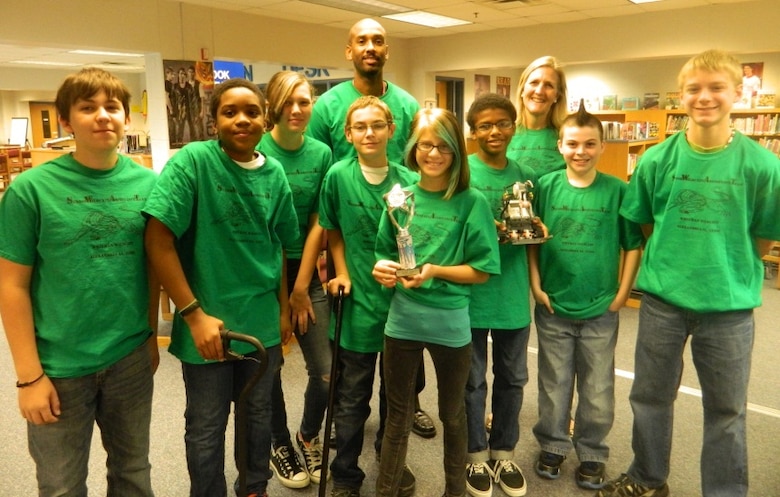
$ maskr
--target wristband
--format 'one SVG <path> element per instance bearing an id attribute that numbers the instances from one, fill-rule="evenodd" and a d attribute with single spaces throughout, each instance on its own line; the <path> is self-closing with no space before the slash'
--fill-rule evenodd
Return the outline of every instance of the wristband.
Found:
<path id="1" fill-rule="evenodd" d="M 195 299 L 184 307 L 178 312 L 181 317 L 184 317 L 195 311 L 197 309 L 201 307 L 200 302 L 196 299 Z"/>
<path id="2" fill-rule="evenodd" d="M 40 376 L 31 381 L 25 382 L 21 382 L 17 381 L 16 383 L 16 387 L 19 388 L 23 388 L 28 387 L 36 383 L 42 379 L 45 375 L 45 372 L 42 372 Z"/>

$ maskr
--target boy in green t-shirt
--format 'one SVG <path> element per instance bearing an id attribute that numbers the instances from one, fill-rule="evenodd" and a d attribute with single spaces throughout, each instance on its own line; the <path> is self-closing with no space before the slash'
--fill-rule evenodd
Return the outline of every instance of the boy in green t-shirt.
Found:
<path id="1" fill-rule="evenodd" d="M 333 165 L 326 174 L 320 196 L 320 225 L 327 230 L 329 246 L 336 276 L 328 282 L 329 292 L 335 295 L 341 285 L 350 297 L 344 301 L 339 361 L 340 372 L 336 393 L 335 421 L 337 454 L 332 463 L 333 497 L 357 497 L 365 475 L 357 463 L 363 447 L 364 426 L 369 414 L 377 357 L 383 347 L 384 327 L 390 304 L 390 292 L 377 284 L 370 273 L 375 261 L 374 248 L 380 219 L 385 213 L 385 203 L 382 197 L 396 183 L 406 186 L 417 181 L 417 175 L 387 158 L 387 144 L 395 130 L 392 114 L 385 103 L 372 95 L 356 99 L 347 112 L 345 130 L 346 138 L 355 148 L 358 157 L 340 161 Z M 414 477 L 407 469 L 399 496 L 409 496 L 414 490 Z M 331 338 L 335 327 L 335 319 L 331 319 Z"/>
<path id="2" fill-rule="evenodd" d="M 468 422 L 467 489 L 473 497 L 490 497 L 494 480 L 511 497 L 524 496 L 527 488 L 522 471 L 513 460 L 515 447 L 519 439 L 519 416 L 523 399 L 523 389 L 528 380 L 527 351 L 531 319 L 530 314 L 527 255 L 525 245 L 503 244 L 499 245 L 501 261 L 501 275 L 492 275 L 487 282 L 473 287 L 469 313 L 471 321 L 472 353 L 471 367 L 466 389 L 466 406 Z M 507 157 L 508 146 L 513 136 L 517 114 L 510 100 L 503 96 L 490 93 L 476 99 L 468 111 L 467 120 L 472 137 L 478 144 L 478 151 L 468 157 L 472 188 L 482 192 L 488 200 L 496 225 L 500 229 L 502 223 L 495 219 L 502 210 L 504 189 L 517 182 L 536 181 L 536 174 L 533 169 Z M 493 381 L 492 398 L 493 419 L 489 437 L 484 426 L 487 395 L 488 335 L 492 338 Z"/>
<path id="3" fill-rule="evenodd" d="M 702 496 L 742 497 L 748 495 L 748 472 L 746 430 L 746 405 L 754 331 L 753 308 L 760 306 L 763 281 L 762 256 L 768 252 L 771 241 L 780 239 L 780 159 L 732 127 L 729 112 L 740 97 L 743 71 L 735 57 L 718 50 L 708 50 L 688 60 L 678 76 L 683 106 L 689 118 L 687 128 L 648 150 L 643 156 L 629 184 L 621 212 L 628 219 L 641 224 L 648 238 L 636 287 L 643 291 L 635 356 L 635 377 L 629 397 L 634 415 L 632 446 L 635 458 L 626 473 L 598 492 L 599 497 L 645 496 L 664 497 L 671 495 L 667 484 L 673 425 L 673 410 L 682 371 L 682 355 L 689 337 L 694 365 L 701 385 L 704 418 L 701 464 Z"/>
<path id="4" fill-rule="evenodd" d="M 581 488 L 596 489 L 605 484 L 605 464 L 610 453 L 605 441 L 614 421 L 614 355 L 618 331 L 618 312 L 629 297 L 639 262 L 642 236 L 639 226 L 618 215 L 627 184 L 617 178 L 597 171 L 596 167 L 605 147 L 601 122 L 581 106 L 579 112 L 568 117 L 560 128 L 559 149 L 566 162 L 566 169 L 547 174 L 539 180 L 537 211 L 554 235 L 546 244 L 530 249 L 531 288 L 536 302 L 534 317 L 537 330 L 539 347 L 538 359 L 539 419 L 532 431 L 542 449 L 535 468 L 538 475 L 548 479 L 558 479 L 564 459 L 573 446 L 581 463 L 575 479 Z M 575 383 L 578 396 L 573 436 L 568 435 Z"/>
<path id="5" fill-rule="evenodd" d="M 143 244 L 144 219 L 140 212 L 156 181 L 156 174 L 117 152 L 129 123 L 130 93 L 122 81 L 102 69 L 88 68 L 67 77 L 57 92 L 56 103 L 60 125 L 75 138 L 76 150 L 28 171 L 15 178 L 0 201 L 0 311 L 18 379 L 19 408 L 27 423 L 29 451 L 35 463 L 39 495 L 86 495 L 89 452 L 95 423 L 99 426 L 107 456 L 107 494 L 151 497 L 149 450 L 154 373 L 160 360 L 156 337 L 159 285 L 154 278 L 149 278 Z"/>
<path id="6" fill-rule="evenodd" d="M 146 230 L 146 248 L 162 283 L 179 310 L 174 319 L 170 352 L 181 360 L 187 400 L 185 410 L 185 442 L 192 497 L 224 497 L 227 493 L 224 471 L 225 429 L 235 395 L 257 371 L 259 364 L 253 360 L 224 361 L 220 330 L 227 329 L 256 337 L 266 348 L 268 369 L 251 392 L 246 406 L 248 422 L 246 483 L 248 494 L 263 497 L 271 474 L 269 463 L 271 443 L 271 387 L 281 360 L 281 341 L 291 333 L 286 280 L 282 277 L 284 260 L 283 248 L 294 244 L 298 237 L 298 222 L 284 168 L 277 160 L 254 151 L 265 130 L 265 99 L 256 85 L 239 77 L 215 86 L 210 106 L 218 139 L 187 144 L 168 161 L 143 212 L 150 218 Z M 253 347 L 235 342 L 233 348 L 239 353 L 252 356 Z"/>

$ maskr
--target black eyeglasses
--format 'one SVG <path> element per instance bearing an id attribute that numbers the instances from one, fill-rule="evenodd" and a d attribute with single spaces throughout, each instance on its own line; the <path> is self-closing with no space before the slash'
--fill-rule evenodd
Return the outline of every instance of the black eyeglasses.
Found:
<path id="1" fill-rule="evenodd" d="M 494 126 L 501 130 L 506 130 L 511 129 L 514 125 L 513 121 L 507 120 L 503 120 L 496 123 L 481 123 L 476 126 L 476 130 L 480 132 L 491 132 Z"/>
<path id="2" fill-rule="evenodd" d="M 349 129 L 356 133 L 365 133 L 369 128 L 373 131 L 376 132 L 385 130 L 389 125 L 390 123 L 382 121 L 378 121 L 370 124 L 361 123 L 350 126 Z"/>
<path id="3" fill-rule="evenodd" d="M 416 145 L 417 149 L 421 151 L 426 153 L 430 153 L 435 147 L 441 155 L 449 155 L 454 153 L 454 150 L 450 146 L 446 144 L 434 145 L 429 142 L 418 142 Z"/>

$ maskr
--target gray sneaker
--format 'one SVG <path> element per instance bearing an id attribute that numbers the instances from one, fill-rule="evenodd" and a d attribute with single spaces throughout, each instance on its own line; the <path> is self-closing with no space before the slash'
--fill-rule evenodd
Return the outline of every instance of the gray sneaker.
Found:
<path id="1" fill-rule="evenodd" d="M 334 487 L 331 491 L 331 497 L 360 497 L 359 489 L 350 488 L 346 487 Z"/>
<path id="2" fill-rule="evenodd" d="M 304 441 L 300 431 L 296 435 L 296 442 L 303 456 L 305 469 L 308 474 L 311 481 L 316 484 L 320 482 L 323 452 L 323 447 L 318 436 L 313 438 L 309 442 Z M 330 473 L 326 476 L 330 479 Z"/>

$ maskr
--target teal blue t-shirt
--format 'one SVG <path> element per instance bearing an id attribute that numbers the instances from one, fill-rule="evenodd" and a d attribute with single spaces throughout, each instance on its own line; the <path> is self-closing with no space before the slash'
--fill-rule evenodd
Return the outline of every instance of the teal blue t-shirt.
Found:
<path id="1" fill-rule="evenodd" d="M 428 192 L 415 184 L 405 189 L 414 194 L 415 212 L 409 229 L 413 242 L 418 266 L 428 263 L 444 266 L 467 264 L 477 270 L 493 275 L 500 274 L 501 267 L 496 231 L 492 221 L 493 217 L 485 197 L 478 191 L 470 188 L 456 194 L 448 200 L 443 199 L 443 192 Z M 399 284 L 394 291 L 419 305 L 439 310 L 462 310 L 460 323 L 449 323 L 448 333 L 443 336 L 437 326 L 425 327 L 416 320 L 412 322 L 406 319 L 388 321 L 389 326 L 385 330 L 385 334 L 394 338 L 422 341 L 457 347 L 467 344 L 471 339 L 471 327 L 468 317 L 468 308 L 473 285 L 456 283 L 434 277 L 418 288 L 406 289 Z M 380 222 L 376 243 L 376 260 L 385 259 L 398 260 L 395 227 L 387 215 Z M 405 225 L 405 215 L 398 212 L 398 220 L 401 225 Z M 400 326 L 390 326 L 396 322 Z"/>
<path id="2" fill-rule="evenodd" d="M 348 159 L 335 163 L 326 175 L 320 196 L 320 224 L 324 229 L 340 231 L 344 239 L 346 264 L 351 281 L 352 289 L 350 296 L 344 300 L 341 339 L 341 346 L 350 351 L 366 353 L 379 352 L 383 347 L 383 330 L 390 302 L 391 292 L 377 283 L 371 275 L 375 263 L 374 248 L 380 219 L 385 217 L 386 206 L 382 196 L 397 182 L 404 186 L 416 182 L 418 178 L 417 174 L 398 164 L 390 162 L 387 177 L 379 185 L 372 185 L 364 178 L 357 159 Z M 331 319 L 330 335 L 333 339 L 336 319 Z"/>
<path id="3" fill-rule="evenodd" d="M 501 260 L 501 274 L 493 276 L 483 285 L 474 285 L 470 307 L 471 325 L 474 328 L 485 328 L 505 330 L 513 330 L 523 328 L 529 325 L 531 321 L 529 291 L 529 279 L 526 246 L 508 243 L 499 245 Z M 471 187 L 483 193 L 488 201 L 493 217 L 496 221 L 501 221 L 500 216 L 503 206 L 502 197 L 506 188 L 516 182 L 523 182 L 530 180 L 536 185 L 536 173 L 528 167 L 520 165 L 510 158 L 505 169 L 495 169 L 482 162 L 475 153 L 468 157 L 471 176 Z"/>

